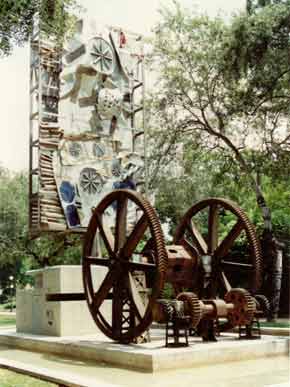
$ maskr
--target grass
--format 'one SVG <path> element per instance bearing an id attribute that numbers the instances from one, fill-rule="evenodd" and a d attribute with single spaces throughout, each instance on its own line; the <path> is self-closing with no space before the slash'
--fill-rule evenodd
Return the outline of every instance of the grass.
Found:
<path id="1" fill-rule="evenodd" d="M 262 322 L 259 324 L 263 327 L 280 328 L 290 328 L 290 321 L 286 321 L 284 322 Z"/>
<path id="2" fill-rule="evenodd" d="M 16 320 L 15 316 L 10 316 L 0 315 L 0 327 L 3 326 L 14 325 L 16 324 Z M 1 387 L 1 383 L 0 386 Z"/>
<path id="3" fill-rule="evenodd" d="M 46 382 L 33 378 L 19 374 L 13 372 L 0 369 L 0 387 L 56 387 L 56 385 L 51 383 Z"/>

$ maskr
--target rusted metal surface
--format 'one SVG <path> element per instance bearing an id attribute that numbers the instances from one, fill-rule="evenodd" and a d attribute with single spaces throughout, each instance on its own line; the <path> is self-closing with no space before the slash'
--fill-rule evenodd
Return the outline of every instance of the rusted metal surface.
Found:
<path id="1" fill-rule="evenodd" d="M 188 339 L 190 323 L 190 318 L 186 316 L 178 317 L 177 316 L 171 321 L 167 322 L 166 327 L 165 346 L 168 347 L 172 347 L 176 348 L 183 347 L 188 347 L 189 345 Z"/>
<path id="2" fill-rule="evenodd" d="M 223 288 L 223 292 L 229 291 L 232 286 L 231 279 L 233 271 L 244 272 L 247 279 L 247 289 L 253 293 L 260 287 L 262 275 L 262 262 L 260 245 L 255 233 L 254 228 L 247 216 L 236 204 L 228 200 L 219 198 L 208 198 L 197 203 L 188 210 L 177 227 L 173 243 L 198 249 L 203 276 L 197 277 L 201 284 L 194 284 L 200 286 L 198 295 L 209 298 L 215 298 L 219 289 Z M 242 256 L 238 258 L 232 256 L 233 245 L 242 233 L 244 234 L 249 253 L 248 261 Z M 227 235 L 220 239 L 219 228 L 219 223 L 225 211 L 235 218 L 235 223 Z M 208 211 L 208 227 L 206 235 L 202 235 L 195 224 L 195 220 L 202 211 Z"/>
<path id="3" fill-rule="evenodd" d="M 86 297 L 91 314 L 100 330 L 106 335 L 114 340 L 121 342 L 130 342 L 139 336 L 148 328 L 152 321 L 152 308 L 154 303 L 163 289 L 168 260 L 160 224 L 155 211 L 150 204 L 137 193 L 127 190 L 116 190 L 105 197 L 95 209 L 88 227 L 85 239 L 83 257 L 83 278 Z M 108 270 L 99 288 L 95 289 L 91 274 L 91 265 L 107 266 Z M 115 223 L 112 228 L 113 232 L 111 236 L 109 230 L 104 225 L 105 213 L 114 204 L 117 208 Z M 139 219 L 133 229 L 129 229 L 127 218 L 128 205 L 133 203 L 140 214 Z M 108 294 L 112 294 L 112 317 L 110 322 L 101 311 L 101 306 L 107 298 Z M 138 285 L 134 277 L 134 272 L 140 279 L 140 272 L 144 274 L 147 296 L 147 300 L 142 299 Z M 140 251 L 140 244 L 145 237 L 145 232 L 148 240 L 152 241 L 150 248 L 150 255 L 145 256 Z M 95 251 L 96 257 L 92 256 L 93 249 L 96 236 L 100 237 L 103 242 L 104 251 Z M 96 256 L 102 252 L 102 257 Z M 135 251 L 139 246 L 139 251 Z"/>
<path id="4" fill-rule="evenodd" d="M 190 329 L 195 329 L 203 339 L 215 341 L 216 334 L 221 328 L 217 323 L 219 318 L 225 318 L 229 321 L 222 327 L 225 329 L 250 324 L 257 312 L 257 301 L 250 295 L 259 287 L 261 276 L 261 256 L 259 244 L 253 227 L 244 212 L 231 202 L 224 199 L 212 198 L 199 202 L 190 209 L 181 220 L 176 232 L 173 245 L 165 246 L 161 226 L 153 206 L 136 192 L 128 190 L 115 190 L 106 196 L 94 210 L 85 238 L 83 253 L 83 280 L 86 298 L 91 314 L 100 330 L 111 339 L 124 343 L 136 341 L 149 327 L 153 319 L 162 323 L 172 323 L 176 344 L 179 340 L 179 318 L 184 317 Z M 246 261 L 231 256 L 231 250 L 241 233 L 244 233 L 250 253 Z M 232 288 L 232 269 L 245 272 L 249 286 L 247 290 Z M 228 211 L 235 219 L 234 225 L 224 237 L 220 238 L 219 228 L 223 211 Z M 100 285 L 96 288 L 91 276 L 91 267 L 96 265 L 107 271 Z M 207 209 L 207 233 L 199 231 L 194 218 L 203 209 Z M 169 282 L 174 288 L 177 298 L 170 301 L 162 299 L 164 283 Z M 116 209 L 116 216 L 113 224 L 107 225 L 106 216 L 112 206 Z M 133 204 L 138 215 L 134 224 L 130 221 L 128 208 L 132 208 Z M 109 318 L 103 313 L 102 306 L 110 301 L 111 317 Z M 58 297 L 56 294 L 48 297 Z"/>
<path id="5" fill-rule="evenodd" d="M 228 316 L 227 316 L 232 326 L 240 326 L 250 324 L 253 319 L 256 309 L 256 304 L 254 298 L 244 289 L 233 289 L 227 293 L 225 297 L 226 302 L 231 303 L 235 306 L 233 309 L 229 311 Z"/>
<path id="6" fill-rule="evenodd" d="M 166 346 L 168 346 L 169 327 L 173 332 L 169 337 L 174 337 L 174 342 L 178 346 L 181 336 L 181 323 L 180 318 L 182 317 L 184 322 L 187 321 L 183 328 L 196 333 L 205 341 L 216 341 L 216 337 L 220 331 L 220 327 L 218 323 L 219 318 L 227 319 L 229 327 L 239 327 L 240 337 L 242 331 L 244 337 L 255 338 L 259 336 L 252 330 L 253 323 L 257 320 L 255 299 L 244 289 L 233 289 L 226 295 L 225 300 L 219 299 L 199 299 L 195 293 L 191 292 L 183 292 L 178 295 L 176 300 L 159 299 L 153 310 L 153 316 L 159 322 L 166 323 Z"/>
<path id="7" fill-rule="evenodd" d="M 197 270 L 197 265 L 198 263 L 197 258 L 192 255 L 181 245 L 171 245 L 166 247 L 167 252 L 168 256 L 168 265 L 166 275 L 166 281 L 172 284 L 173 288 L 176 289 L 188 288 L 192 287 L 194 279 L 194 274 Z"/>
<path id="8" fill-rule="evenodd" d="M 202 303 L 198 298 L 196 294 L 189 292 L 183 292 L 183 293 L 178 294 L 177 299 L 183 301 L 186 315 L 190 316 L 191 328 L 196 328 L 200 321 L 203 315 Z"/>

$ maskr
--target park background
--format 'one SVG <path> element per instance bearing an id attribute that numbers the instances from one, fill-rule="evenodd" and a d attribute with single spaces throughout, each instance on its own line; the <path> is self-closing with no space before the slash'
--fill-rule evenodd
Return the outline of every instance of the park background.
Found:
<path id="1" fill-rule="evenodd" d="M 152 142 L 161 137 L 164 141 L 162 147 L 152 147 L 151 189 L 155 194 L 155 204 L 162 221 L 168 224 L 170 232 L 176 225 L 177 221 L 187 208 L 199 199 L 209 196 L 224 196 L 235 200 L 247 213 L 256 226 L 260 237 L 263 234 L 265 223 L 249 178 L 249 172 L 259 182 L 272 216 L 273 232 L 283 251 L 283 272 L 280 311 L 284 315 L 288 313 L 289 255 L 290 245 L 289 240 L 290 218 L 289 200 L 290 196 L 289 179 L 289 141 L 287 131 L 283 140 L 275 138 L 269 146 L 260 148 L 247 145 L 241 151 L 248 167 L 246 172 L 226 148 L 211 141 L 202 141 L 205 137 L 195 136 L 189 131 L 183 133 L 172 145 L 172 138 L 167 136 L 178 123 L 177 121 L 167 127 L 160 109 L 167 101 L 152 97 L 150 101 L 158 101 L 155 105 L 148 102 L 148 109 L 154 118 L 154 111 L 159 113 L 161 128 L 152 125 Z M 81 248 L 77 239 L 73 237 L 61 244 L 48 238 L 31 242 L 28 235 L 27 214 L 28 133 L 29 97 L 29 50 L 27 42 L 23 47 L 14 47 L 11 54 L 2 58 L 0 63 L 1 97 L 1 153 L 0 249 L 2 302 L 7 302 L 11 291 L 11 275 L 13 279 L 13 286 L 26 282 L 25 272 L 29 269 L 49 265 L 65 263 L 79 263 L 81 258 Z M 88 13 L 96 17 L 97 21 L 126 26 L 130 29 L 151 36 L 162 19 L 169 21 L 170 17 L 180 17 L 186 35 L 186 20 L 181 17 L 172 5 L 173 15 L 162 16 L 157 12 L 161 4 L 158 0 L 139 4 L 128 0 L 121 4 L 111 1 L 107 1 L 100 12 L 97 2 L 82 1 L 81 5 L 88 9 Z M 199 1 L 199 6 L 202 13 L 207 12 L 212 18 L 220 13 L 225 25 L 238 28 L 238 22 L 231 24 L 231 12 L 245 11 L 245 1 L 237 1 L 203 2 Z M 272 21 L 274 26 L 277 18 L 282 18 L 281 11 L 274 15 L 274 9 L 264 9 L 264 18 L 260 15 L 261 30 L 256 33 L 267 38 L 270 30 L 262 29 Z M 259 100 L 246 101 L 251 89 L 243 90 L 244 85 L 241 77 L 235 81 L 240 94 L 233 97 L 240 107 L 243 103 L 247 109 L 251 103 L 259 104 Z M 289 122 L 289 91 L 286 86 L 288 80 L 286 76 L 283 85 L 277 85 L 286 92 L 281 105 L 282 120 Z M 255 133 L 262 136 L 264 130 L 260 115 Z M 250 61 L 255 59 L 254 44 L 248 48 L 254 54 L 243 58 Z M 278 107 L 269 104 L 265 107 L 269 114 L 273 114 Z M 281 55 L 283 67 L 289 65 L 289 57 Z M 182 79 L 182 74 L 171 74 L 173 82 Z M 191 6 L 191 1 L 180 1 L 182 6 Z M 180 153 L 178 146 L 182 143 L 182 158 L 178 157 Z M 163 51 L 165 58 L 175 53 Z M 273 57 L 269 56 L 269 63 L 265 67 L 272 65 Z M 281 49 L 281 53 L 289 48 L 286 44 Z M 244 135 L 237 127 L 237 136 Z M 161 90 L 153 90 L 157 95 L 161 95 Z M 157 45 L 156 49 L 162 51 L 162 45 Z M 167 143 L 170 147 L 170 151 L 165 152 Z M 164 136 L 159 136 L 162 128 Z M 168 169 L 176 172 L 169 174 Z M 210 29 L 214 24 L 208 23 Z"/>

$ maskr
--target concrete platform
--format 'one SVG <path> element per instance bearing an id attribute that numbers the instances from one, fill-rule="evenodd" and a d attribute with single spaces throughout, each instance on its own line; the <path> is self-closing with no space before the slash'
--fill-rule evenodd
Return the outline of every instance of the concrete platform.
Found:
<path id="1" fill-rule="evenodd" d="M 287 328 L 277 328 L 265 327 L 261 327 L 261 334 L 267 335 L 280 336 L 285 336 L 289 337 L 290 335 L 290 330 Z"/>
<path id="2" fill-rule="evenodd" d="M 102 362 L 83 361 L 67 357 L 46 353 L 40 353 L 0 346 L 0 365 L 12 369 L 22 369 L 34 376 L 49 376 L 49 380 L 62 381 L 63 386 L 76 387 L 165 387 L 174 387 L 178 386 L 187 387 L 195 386 L 200 387 L 250 387 L 289 387 L 289 359 L 285 356 L 273 357 L 228 363 L 213 364 L 208 366 L 178 369 L 174 368 L 167 371 L 152 373 L 147 373 L 110 366 Z M 0 370 L 0 381 L 1 379 L 1 368 Z"/>
<path id="3" fill-rule="evenodd" d="M 186 348 L 164 348 L 164 331 L 153 329 L 151 333 L 152 343 L 126 345 L 116 344 L 100 334 L 92 336 L 68 337 L 63 338 L 16 333 L 15 330 L 0 330 L 0 345 L 37 352 L 66 356 L 85 361 L 101 362 L 123 368 L 132 369 L 148 372 L 176 369 L 198 367 L 207 365 L 279 356 L 289 356 L 289 338 L 281 337 L 264 336 L 259 340 L 239 340 L 235 334 L 229 334 L 221 336 L 216 343 L 203 343 L 200 338 L 190 338 L 190 346 Z"/>

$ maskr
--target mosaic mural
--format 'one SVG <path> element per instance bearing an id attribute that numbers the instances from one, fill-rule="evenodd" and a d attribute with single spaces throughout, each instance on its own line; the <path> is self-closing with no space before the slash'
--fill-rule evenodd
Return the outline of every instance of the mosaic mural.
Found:
<path id="1" fill-rule="evenodd" d="M 56 206 L 56 197 L 52 198 L 55 189 L 60 201 L 67 228 L 87 227 L 92 210 L 107 193 L 117 188 L 127 188 L 135 190 L 139 182 L 143 181 L 143 148 L 138 135 L 143 131 L 135 127 L 135 113 L 142 110 L 142 101 L 136 97 L 136 90 L 143 87 L 141 79 L 142 43 L 141 37 L 133 33 L 125 32 L 119 28 L 106 27 L 99 30 L 95 27 L 89 27 L 82 21 L 78 21 L 75 35 L 65 44 L 58 76 L 58 98 L 51 98 L 51 91 L 43 93 L 44 111 L 57 112 L 57 120 L 53 120 L 42 118 L 40 126 L 44 130 L 48 130 L 47 141 L 53 141 L 53 135 L 57 136 L 55 150 L 43 148 L 40 152 L 40 160 L 46 169 L 52 168 L 56 187 L 52 189 L 46 204 Z M 49 84 L 49 70 L 42 71 L 43 83 Z M 60 224 L 60 215 L 55 207 L 55 215 L 52 222 Z M 48 183 L 40 170 L 40 182 Z M 49 105 L 57 103 L 57 108 Z M 138 137 L 138 147 L 134 140 Z M 46 188 L 43 184 L 44 197 Z M 48 121 L 55 121 L 54 125 Z"/>

